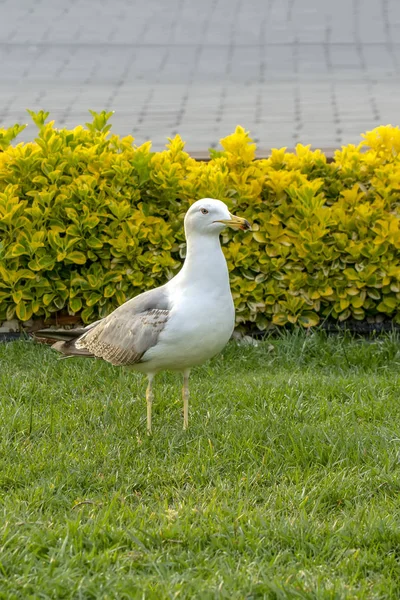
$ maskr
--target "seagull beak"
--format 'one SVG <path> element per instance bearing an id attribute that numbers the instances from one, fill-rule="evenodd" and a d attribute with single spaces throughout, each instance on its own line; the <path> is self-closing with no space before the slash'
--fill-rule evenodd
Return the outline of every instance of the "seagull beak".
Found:
<path id="1" fill-rule="evenodd" d="M 215 221 L 221 223 L 233 229 L 240 229 L 244 231 L 249 230 L 251 230 L 251 226 L 250 224 L 246 219 L 230 214 L 231 219 L 221 220 Z"/>

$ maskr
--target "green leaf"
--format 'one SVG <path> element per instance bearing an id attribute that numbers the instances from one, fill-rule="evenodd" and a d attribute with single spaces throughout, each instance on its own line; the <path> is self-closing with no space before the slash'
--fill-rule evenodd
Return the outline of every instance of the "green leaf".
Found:
<path id="1" fill-rule="evenodd" d="M 22 300 L 23 296 L 23 291 L 21 290 L 16 290 L 18 291 L 14 291 L 12 294 L 13 301 L 17 304 Z"/>
<path id="2" fill-rule="evenodd" d="M 69 306 L 72 312 L 75 313 L 79 312 L 81 310 L 82 306 L 82 302 L 81 298 L 70 298 L 69 302 Z"/>
<path id="3" fill-rule="evenodd" d="M 5 151 L 13 140 L 17 137 L 17 135 L 25 129 L 27 125 L 16 124 L 8 129 L 0 128 L 0 148 Z"/>
<path id="4" fill-rule="evenodd" d="M 41 307 L 41 301 L 38 299 L 34 299 L 32 302 L 32 308 L 33 314 L 36 314 L 40 311 Z"/>
<path id="5" fill-rule="evenodd" d="M 114 111 L 107 112 L 103 110 L 99 113 L 93 110 L 89 110 L 90 114 L 92 115 L 93 119 L 92 123 L 88 122 L 87 121 L 86 125 L 89 131 L 93 132 L 97 131 L 105 133 L 109 130 L 111 126 L 106 123 L 114 113 Z"/>
<path id="6" fill-rule="evenodd" d="M 54 267 L 55 263 L 55 259 L 52 257 L 48 255 L 42 255 L 44 256 L 37 257 L 32 260 L 28 263 L 29 268 L 35 271 L 52 269 Z"/>
<path id="7" fill-rule="evenodd" d="M 104 287 L 103 294 L 105 298 L 109 298 L 113 296 L 115 293 L 115 286 L 114 286 L 110 284 Z"/>
<path id="8" fill-rule="evenodd" d="M 30 255 L 30 253 L 25 246 L 20 243 L 15 243 L 11 248 L 7 254 L 10 257 L 16 257 L 24 255 Z"/>
<path id="9" fill-rule="evenodd" d="M 319 318 L 317 314 L 313 312 L 303 312 L 298 318 L 298 323 L 307 328 L 312 327 L 318 325 L 320 319 Z"/>
<path id="10" fill-rule="evenodd" d="M 47 178 L 41 175 L 38 175 L 32 179 L 32 182 L 38 185 L 43 187 L 48 185 L 48 181 Z"/>
<path id="11" fill-rule="evenodd" d="M 47 293 L 43 295 L 43 302 L 44 306 L 48 306 L 53 300 L 55 296 L 55 294 L 53 293 Z"/>
<path id="12" fill-rule="evenodd" d="M 32 315 L 32 309 L 30 305 L 31 304 L 26 304 L 26 303 L 22 301 L 17 304 L 16 308 L 16 312 L 17 318 L 21 321 L 26 321 L 30 319 Z"/>
<path id="13" fill-rule="evenodd" d="M 76 264 L 85 264 L 86 262 L 86 255 L 79 251 L 72 251 L 67 254 L 66 258 L 70 261 Z"/>
<path id="14" fill-rule="evenodd" d="M 60 311 L 65 305 L 65 300 L 61 295 L 57 296 L 57 294 L 54 298 L 54 304 Z"/>
<path id="15" fill-rule="evenodd" d="M 126 297 L 123 291 L 119 289 L 118 288 L 115 292 L 115 296 L 119 305 L 121 305 L 126 301 Z"/>
<path id="16" fill-rule="evenodd" d="M 278 314 L 274 314 L 273 317 L 272 322 L 277 325 L 284 325 L 288 322 L 288 318 L 287 314 L 281 313 L 276 313 Z"/>
<path id="17" fill-rule="evenodd" d="M 13 281 L 16 283 L 17 282 L 21 279 L 26 279 L 30 280 L 35 279 L 36 275 L 31 270 L 27 269 L 21 269 L 17 271 L 16 271 L 13 277 Z"/>
<path id="18" fill-rule="evenodd" d="M 79 275 L 74 275 L 71 279 L 70 285 L 73 287 L 77 286 L 78 287 L 83 287 L 81 288 L 86 289 L 89 287 L 88 283 L 86 279 Z"/>
<path id="19" fill-rule="evenodd" d="M 91 237 L 87 239 L 87 244 L 90 248 L 97 249 L 101 249 L 103 246 L 103 242 L 98 238 L 94 236 L 91 236 Z"/>
<path id="20" fill-rule="evenodd" d="M 103 282 L 105 283 L 103 284 L 107 284 L 111 282 L 116 282 L 121 281 L 122 277 L 121 273 L 120 272 L 116 272 L 110 271 L 109 272 L 105 274 Z"/>
<path id="21" fill-rule="evenodd" d="M 96 292 L 91 292 L 86 298 L 86 305 L 90 307 L 95 305 L 101 298 L 102 297 L 100 293 Z"/>
<path id="22" fill-rule="evenodd" d="M 373 288 L 369 288 L 371 289 L 367 289 L 367 293 L 369 297 L 375 300 L 380 300 L 381 296 L 378 290 Z"/>
<path id="23" fill-rule="evenodd" d="M 377 310 L 383 313 L 389 314 L 393 312 L 397 306 L 399 302 L 395 299 L 397 298 L 389 297 L 385 297 L 382 302 L 378 303 Z"/>
<path id="24" fill-rule="evenodd" d="M 58 252 L 59 249 L 63 247 L 63 243 L 62 238 L 61 239 L 58 232 L 53 230 L 49 230 L 47 234 L 48 240 L 49 243 L 52 249 Z"/>
<path id="25" fill-rule="evenodd" d="M 93 229 L 99 222 L 100 220 L 97 216 L 93 215 L 89 216 L 82 220 L 82 224 L 89 229 Z"/>
<path id="26" fill-rule="evenodd" d="M 81 315 L 80 315 L 84 323 L 87 323 L 93 320 L 94 310 L 92 307 L 89 306 L 82 310 Z"/>
<path id="27" fill-rule="evenodd" d="M 11 320 L 14 318 L 16 310 L 16 308 L 14 304 L 8 306 L 6 312 L 6 318 L 7 320 Z"/>
<path id="28" fill-rule="evenodd" d="M 41 110 L 37 112 L 31 111 L 33 110 L 26 109 L 35 124 L 39 129 L 43 127 L 46 120 L 50 113 L 45 111 Z"/>
<path id="29" fill-rule="evenodd" d="M 75 225 L 79 225 L 80 224 L 80 220 L 78 214 L 75 209 L 69 207 L 65 207 L 65 212 L 67 216 Z"/>
<path id="30" fill-rule="evenodd" d="M 74 224 L 69 226 L 68 227 L 66 231 L 66 232 L 68 235 L 79 239 L 81 236 L 81 234 L 80 225 L 76 224 Z"/>

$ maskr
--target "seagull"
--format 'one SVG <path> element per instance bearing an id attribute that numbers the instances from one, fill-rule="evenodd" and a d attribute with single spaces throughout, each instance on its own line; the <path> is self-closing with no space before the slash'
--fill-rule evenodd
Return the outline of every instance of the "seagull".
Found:
<path id="1" fill-rule="evenodd" d="M 184 410 L 183 429 L 188 428 L 189 375 L 191 368 L 203 363 L 221 351 L 229 340 L 234 330 L 235 314 L 226 260 L 222 251 L 219 236 L 225 227 L 243 230 L 251 230 L 248 220 L 231 214 L 225 203 L 216 199 L 204 198 L 193 203 L 185 215 L 184 226 L 187 245 L 186 257 L 183 266 L 176 276 L 160 287 L 145 292 L 127 301 L 106 317 L 85 327 L 62 332 L 62 341 L 57 342 L 51 347 L 67 357 L 75 356 L 100 358 L 114 365 L 127 366 L 147 375 L 148 383 L 146 392 L 147 410 L 147 432 L 151 435 L 152 427 L 153 379 L 158 372 L 165 370 L 180 371 L 183 375 L 182 395 Z M 39 337 L 58 338 L 50 329 L 35 333 Z"/>

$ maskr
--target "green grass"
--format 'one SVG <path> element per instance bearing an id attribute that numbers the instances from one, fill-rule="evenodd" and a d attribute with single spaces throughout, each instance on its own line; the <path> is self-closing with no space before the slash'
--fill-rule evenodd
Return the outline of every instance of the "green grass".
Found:
<path id="1" fill-rule="evenodd" d="M 169 598 L 231 599 L 288 598 L 400 598 L 400 342 L 394 335 L 370 341 L 294 333 L 253 347 L 230 344 L 221 356 L 193 372 L 191 380 L 190 430 L 183 433 L 179 376 L 164 373 L 157 377 L 152 438 L 146 437 L 145 377 L 98 361 L 72 359 L 60 361 L 49 348 L 24 341 L 0 345 L 0 502 L 0 599 L 29 598 L 158 599 Z"/>

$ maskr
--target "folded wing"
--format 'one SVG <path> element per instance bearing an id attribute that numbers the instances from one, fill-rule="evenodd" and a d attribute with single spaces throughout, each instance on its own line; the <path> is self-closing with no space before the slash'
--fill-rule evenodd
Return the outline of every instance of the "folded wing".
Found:
<path id="1" fill-rule="evenodd" d="M 67 356 L 92 356 L 104 359 L 114 365 L 130 365 L 140 362 L 147 350 L 157 344 L 158 338 L 167 323 L 170 312 L 169 301 L 165 286 L 144 293 L 123 304 L 107 317 L 79 331 L 78 335 L 67 341 L 59 341 L 52 347 Z M 73 335 L 73 329 L 69 332 Z"/>

